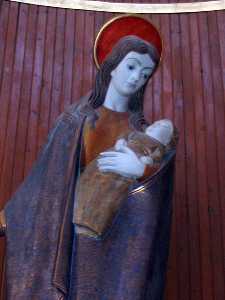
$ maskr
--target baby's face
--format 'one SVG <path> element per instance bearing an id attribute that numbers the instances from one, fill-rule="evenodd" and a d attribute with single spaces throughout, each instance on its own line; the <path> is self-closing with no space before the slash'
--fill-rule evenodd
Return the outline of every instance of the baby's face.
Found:
<path id="1" fill-rule="evenodd" d="M 157 140 L 161 143 L 166 146 L 171 140 L 173 133 L 173 125 L 171 121 L 167 119 L 163 119 L 155 122 L 151 125 L 146 128 L 145 133 L 149 136 Z"/>

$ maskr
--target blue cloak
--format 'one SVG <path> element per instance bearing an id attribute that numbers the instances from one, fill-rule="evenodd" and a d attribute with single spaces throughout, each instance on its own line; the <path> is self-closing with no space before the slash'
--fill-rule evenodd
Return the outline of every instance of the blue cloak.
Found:
<path id="1" fill-rule="evenodd" d="M 6 206 L 5 210 L 7 225 L 7 247 L 6 264 L 7 286 L 7 300 L 54 300 L 58 299 L 77 300 L 162 300 L 164 288 L 169 246 L 172 208 L 172 194 L 175 150 L 167 154 L 159 171 L 152 177 L 131 186 L 129 194 L 125 197 L 123 206 L 119 210 L 113 224 L 101 241 L 82 235 L 75 236 L 72 220 L 74 201 L 74 192 L 79 172 L 82 138 L 82 131 L 86 116 L 74 105 L 70 110 L 62 114 L 58 119 L 30 174 Z"/>

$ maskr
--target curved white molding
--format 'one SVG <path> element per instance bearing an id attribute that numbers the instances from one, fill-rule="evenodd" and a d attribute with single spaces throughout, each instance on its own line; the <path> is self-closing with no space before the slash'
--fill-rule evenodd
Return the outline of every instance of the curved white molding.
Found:
<path id="1" fill-rule="evenodd" d="M 208 11 L 223 10 L 225 9 L 225 0 L 215 1 L 198 2 L 186 3 L 179 3 L 157 4 L 135 3 L 117 3 L 97 1 L 81 0 L 9 0 L 11 1 L 23 3 L 27 4 L 31 4 L 45 6 L 61 8 L 66 8 L 80 10 L 100 11 L 104 12 L 125 13 L 153 13 L 161 14 L 168 13 L 166 14 L 179 13 L 188 13 Z"/>

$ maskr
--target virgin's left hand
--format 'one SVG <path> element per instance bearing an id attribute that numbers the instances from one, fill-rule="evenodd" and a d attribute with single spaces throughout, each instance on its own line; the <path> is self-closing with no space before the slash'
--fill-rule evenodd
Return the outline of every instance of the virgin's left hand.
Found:
<path id="1" fill-rule="evenodd" d="M 145 163 L 140 160 L 134 152 L 133 150 L 132 150 L 125 145 L 120 147 L 120 152 L 114 151 L 109 151 L 100 153 L 101 157 L 98 160 L 98 167 L 100 171 L 105 172 L 111 172 L 119 174 L 126 177 L 133 178 L 141 178 L 144 173 L 145 167 Z"/>

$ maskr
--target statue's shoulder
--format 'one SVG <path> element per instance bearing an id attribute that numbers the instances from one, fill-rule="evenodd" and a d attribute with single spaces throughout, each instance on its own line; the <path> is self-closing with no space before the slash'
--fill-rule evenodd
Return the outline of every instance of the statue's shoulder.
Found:
<path id="1" fill-rule="evenodd" d="M 90 93 L 89 93 L 87 94 L 79 99 L 79 100 L 67 107 L 63 114 L 62 113 L 61 118 L 65 121 L 69 121 L 77 123 L 77 122 L 80 123 L 84 118 L 91 119 L 97 119 L 97 113 L 93 107 L 92 108 L 88 101 L 90 96 Z"/>

